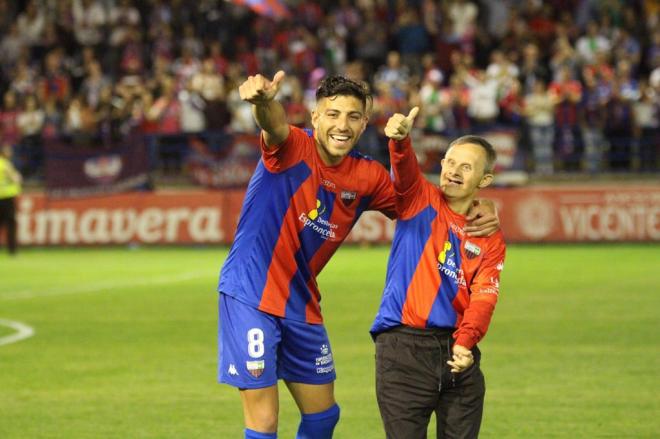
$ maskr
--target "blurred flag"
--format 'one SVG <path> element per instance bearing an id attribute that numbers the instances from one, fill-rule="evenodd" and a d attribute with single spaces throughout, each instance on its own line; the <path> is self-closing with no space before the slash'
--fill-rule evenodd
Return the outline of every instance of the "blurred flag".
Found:
<path id="1" fill-rule="evenodd" d="M 232 0 L 233 3 L 250 7 L 254 11 L 259 14 L 278 19 L 287 18 L 291 16 L 289 11 L 282 0 Z"/>

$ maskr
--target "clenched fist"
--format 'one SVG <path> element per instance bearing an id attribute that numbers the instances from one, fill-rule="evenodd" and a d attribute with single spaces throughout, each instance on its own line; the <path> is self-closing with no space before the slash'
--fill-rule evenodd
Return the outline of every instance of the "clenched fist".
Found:
<path id="1" fill-rule="evenodd" d="M 410 132 L 413 126 L 414 120 L 419 111 L 419 107 L 414 107 L 407 116 L 397 113 L 390 117 L 384 130 L 386 136 L 397 141 L 405 139 Z"/>
<path id="2" fill-rule="evenodd" d="M 248 79 L 239 86 L 239 94 L 241 99 L 255 105 L 267 103 L 274 99 L 279 90 L 281 82 L 285 76 L 285 72 L 280 70 L 275 75 L 272 80 L 270 80 L 260 74 L 253 76 L 249 76 Z"/>

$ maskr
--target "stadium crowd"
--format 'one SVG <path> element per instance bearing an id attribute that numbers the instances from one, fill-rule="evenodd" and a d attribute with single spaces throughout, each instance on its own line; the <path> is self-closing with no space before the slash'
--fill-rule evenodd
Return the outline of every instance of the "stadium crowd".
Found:
<path id="1" fill-rule="evenodd" d="M 1 141 L 14 149 L 14 161 L 25 177 L 39 178 L 43 163 L 43 143 L 63 136 L 73 145 L 107 145 L 135 130 L 155 136 L 158 149 L 185 143 L 185 134 L 207 132 L 258 133 L 249 104 L 240 100 L 237 88 L 247 75 L 284 69 L 288 75 L 280 93 L 291 123 L 309 127 L 311 105 L 317 83 L 327 73 L 340 73 L 369 82 L 374 93 L 372 121 L 374 133 L 381 132 L 390 115 L 420 105 L 417 129 L 450 137 L 502 127 L 517 129 L 519 147 L 527 152 L 527 170 L 544 175 L 562 171 L 657 171 L 660 110 L 660 3 L 652 0 L 447 0 L 285 1 L 291 15 L 280 19 L 255 14 L 249 8 L 221 0 L 36 0 L 20 1 L 0 0 L 0 91 L 3 97 L 0 116 Z M 365 135 L 369 151 L 378 158 L 387 155 L 386 142 Z"/>

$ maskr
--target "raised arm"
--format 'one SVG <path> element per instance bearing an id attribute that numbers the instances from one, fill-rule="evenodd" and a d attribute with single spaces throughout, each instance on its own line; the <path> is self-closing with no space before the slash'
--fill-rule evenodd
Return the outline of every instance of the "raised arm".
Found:
<path id="1" fill-rule="evenodd" d="M 389 150 L 396 194 L 402 196 L 421 181 L 422 177 L 415 155 L 412 149 L 411 142 L 408 137 L 413 125 L 415 118 L 419 111 L 419 107 L 414 107 L 407 116 L 397 113 L 390 117 L 384 130 L 386 136 L 391 139 L 389 143 Z"/>
<path id="2" fill-rule="evenodd" d="M 242 100 L 252 103 L 252 113 L 257 123 L 263 132 L 264 140 L 267 149 L 275 148 L 277 145 L 286 140 L 289 134 L 289 128 L 284 107 L 275 98 L 279 90 L 281 83 L 285 76 L 285 71 L 278 71 L 271 81 L 260 74 L 253 76 L 249 76 L 247 80 L 239 86 L 239 94 Z"/>

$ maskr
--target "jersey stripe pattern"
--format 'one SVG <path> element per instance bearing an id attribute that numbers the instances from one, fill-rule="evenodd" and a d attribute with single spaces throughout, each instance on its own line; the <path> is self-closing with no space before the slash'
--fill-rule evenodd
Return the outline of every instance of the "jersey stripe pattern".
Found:
<path id="1" fill-rule="evenodd" d="M 398 219 L 387 270 L 386 282 L 380 307 L 371 330 L 373 336 L 395 326 L 403 325 L 419 328 L 457 328 L 454 334 L 457 343 L 470 348 L 485 336 L 499 293 L 499 276 L 504 264 L 505 246 L 501 230 L 487 238 L 469 238 L 463 230 L 466 223 L 465 217 L 450 210 L 440 189 L 426 180 L 420 172 L 410 141 L 390 142 Z"/>
<path id="2" fill-rule="evenodd" d="M 276 316 L 317 324 L 322 323 L 320 304 L 321 297 L 316 280 L 317 276 L 346 237 L 364 210 L 380 210 L 390 217 L 394 216 L 394 193 L 389 175 L 382 165 L 356 152 L 351 152 L 337 166 L 326 166 L 318 154 L 312 132 L 291 126 L 288 138 L 281 144 L 269 149 L 262 143 L 262 157 L 248 186 L 233 245 L 221 271 L 218 290 L 260 310 Z"/>

